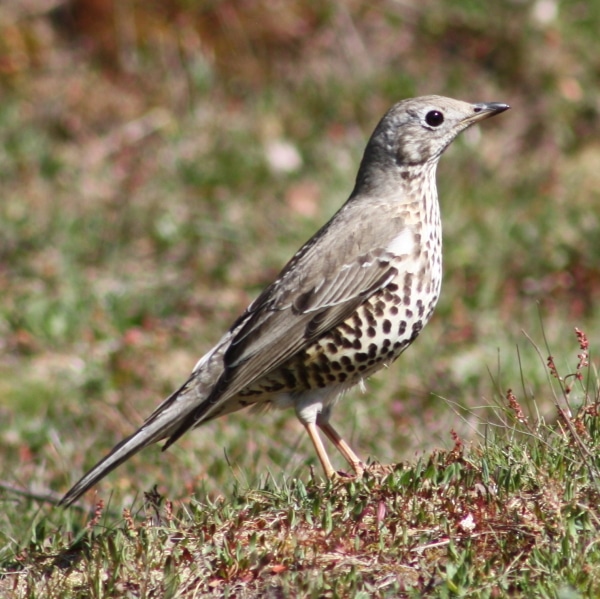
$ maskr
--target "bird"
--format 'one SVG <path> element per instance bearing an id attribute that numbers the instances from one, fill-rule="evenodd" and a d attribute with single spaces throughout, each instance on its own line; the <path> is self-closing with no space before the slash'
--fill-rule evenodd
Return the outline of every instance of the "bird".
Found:
<path id="1" fill-rule="evenodd" d="M 150 444 L 165 440 L 164 451 L 187 431 L 216 418 L 250 406 L 292 408 L 308 434 L 327 478 L 339 476 L 331 463 L 319 431 L 337 448 L 357 476 L 362 476 L 366 466 L 330 422 L 333 407 L 344 393 L 393 361 L 414 341 L 430 318 L 440 295 L 442 275 L 442 234 L 435 173 L 441 155 L 458 134 L 474 124 L 509 109 L 509 105 L 501 102 L 471 103 L 436 95 L 405 99 L 392 106 L 376 126 L 366 146 L 351 195 L 329 221 L 301 247 L 277 276 L 234 322 L 217 344 L 198 361 L 188 379 L 158 406 L 137 431 L 119 443 L 65 494 L 59 504 L 67 507 L 119 465 Z"/>

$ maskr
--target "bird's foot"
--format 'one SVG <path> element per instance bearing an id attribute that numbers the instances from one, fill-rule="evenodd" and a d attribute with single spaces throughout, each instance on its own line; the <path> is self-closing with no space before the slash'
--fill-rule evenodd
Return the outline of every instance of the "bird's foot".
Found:
<path id="1" fill-rule="evenodd" d="M 373 462 L 366 467 L 365 472 L 372 476 L 379 478 L 383 477 L 390 474 L 396 470 L 396 464 L 381 464 L 377 462 Z"/>

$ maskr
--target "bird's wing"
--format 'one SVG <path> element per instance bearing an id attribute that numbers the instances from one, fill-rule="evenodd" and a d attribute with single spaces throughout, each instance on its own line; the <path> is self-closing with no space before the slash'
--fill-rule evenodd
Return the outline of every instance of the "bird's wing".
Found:
<path id="1" fill-rule="evenodd" d="M 300 348 L 342 322 L 368 297 L 388 284 L 399 273 L 392 263 L 392 255 L 383 248 L 377 248 L 358 256 L 348 257 L 340 264 L 327 263 L 328 272 L 321 269 L 320 276 L 294 280 L 293 276 L 283 281 L 267 294 L 263 301 L 250 307 L 248 317 L 231 342 L 225 356 L 225 367 L 236 371 L 238 378 L 244 371 L 247 384 L 257 376 L 276 368 L 297 352 Z"/>
<path id="2" fill-rule="evenodd" d="M 360 229 L 341 231 L 346 234 L 339 237 L 339 227 L 333 227 L 332 222 L 303 247 L 283 270 L 277 280 L 260 295 L 233 326 L 230 344 L 223 357 L 224 370 L 209 396 L 179 424 L 166 443 L 165 448 L 177 440 L 185 431 L 206 419 L 221 405 L 260 377 L 277 368 L 308 344 L 347 319 L 366 299 L 387 285 L 399 272 L 392 262 L 393 254 L 388 249 L 390 243 L 406 225 L 398 218 L 387 218 L 375 223 L 375 230 L 367 232 L 368 240 Z M 330 235 L 337 229 L 338 237 Z"/>
<path id="3" fill-rule="evenodd" d="M 257 378 L 282 364 L 309 342 L 345 320 L 366 298 L 387 285 L 397 272 L 391 261 L 391 254 L 383 246 L 363 253 L 350 235 L 338 246 L 328 256 L 318 256 L 323 246 L 318 241 L 303 248 L 282 272 L 279 278 L 261 294 L 216 346 L 199 362 L 188 381 L 158 406 L 138 431 L 120 443 L 100 462 L 72 487 L 61 501 L 61 505 L 69 505 L 99 480 L 142 448 L 167 437 L 165 449 L 191 428 L 209 417 L 213 411 Z"/>

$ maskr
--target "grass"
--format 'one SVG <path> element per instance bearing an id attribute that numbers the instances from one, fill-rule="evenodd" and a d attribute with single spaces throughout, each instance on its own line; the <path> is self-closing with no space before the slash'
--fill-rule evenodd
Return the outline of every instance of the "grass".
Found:
<path id="1" fill-rule="evenodd" d="M 591 349 L 598 347 L 598 180 L 597 38 L 600 16 L 594 6 L 553 4 L 499 2 L 490 9 L 475 4 L 372 5 L 353 0 L 341 8 L 293 2 L 274 19 L 269 5 L 223 2 L 197 7 L 181 2 L 168 2 L 169 11 L 123 1 L 119 12 L 93 12 L 101 3 L 80 2 L 68 12 L 59 1 L 53 13 L 35 2 L 0 14 L 0 290 L 0 502 L 0 594 L 10 597 L 259 595 L 286 596 L 597 596 L 597 363 Z M 349 193 L 366 139 L 381 114 L 400 97 L 436 92 L 465 99 L 508 101 L 514 109 L 456 141 L 442 160 L 438 177 L 444 226 L 445 278 L 440 303 L 431 324 L 399 362 L 340 403 L 333 418 L 359 453 L 396 466 L 391 473 L 333 487 L 319 480 L 314 452 L 291 413 L 234 414 L 187 436 L 168 453 L 150 447 L 89 492 L 79 509 L 57 511 L 51 502 L 110 447 L 132 431 L 175 386 L 300 245 L 335 211 Z M 589 349 L 577 349 L 574 327 L 589 333 Z M 589 367 L 579 364 L 582 351 L 590 351 Z M 157 496 L 143 499 L 142 492 L 157 485 Z M 558 379 L 545 363 L 552 354 Z"/>
<path id="2" fill-rule="evenodd" d="M 368 474 L 362 479 L 336 483 L 269 476 L 251 487 L 240 483 L 227 498 L 194 497 L 178 508 L 155 490 L 148 492 L 136 514 L 126 507 L 120 518 L 100 499 L 90 520 L 75 514 L 51 512 L 33 524 L 29 543 L 8 561 L 2 588 L 20 597 L 196 596 L 431 597 L 479 596 L 594 597 L 600 592 L 598 529 L 598 447 L 600 441 L 598 380 L 589 373 L 587 339 L 582 335 L 576 371 L 562 376 L 552 362 L 548 369 L 557 389 L 556 425 L 528 419 L 512 390 L 507 391 L 505 403 L 499 407 L 505 426 L 477 446 L 466 446 L 456 433 L 452 450 L 434 452 L 411 463 L 398 463 L 383 474 Z M 577 395 L 577 410 L 569 416 L 564 399 Z"/>

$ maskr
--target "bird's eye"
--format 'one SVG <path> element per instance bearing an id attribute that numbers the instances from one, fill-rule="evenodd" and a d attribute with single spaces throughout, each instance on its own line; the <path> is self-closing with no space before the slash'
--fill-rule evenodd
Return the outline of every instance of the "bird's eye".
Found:
<path id="1" fill-rule="evenodd" d="M 426 114 L 425 120 L 428 125 L 432 127 L 437 127 L 441 125 L 444 121 L 444 117 L 442 113 L 438 111 L 434 110 Z"/>

